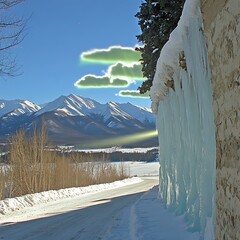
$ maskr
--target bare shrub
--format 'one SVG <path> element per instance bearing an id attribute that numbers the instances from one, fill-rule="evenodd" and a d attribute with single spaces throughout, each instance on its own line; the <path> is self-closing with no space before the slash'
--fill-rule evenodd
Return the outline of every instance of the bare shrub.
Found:
<path id="1" fill-rule="evenodd" d="M 11 145 L 9 159 L 10 166 L 7 175 L 9 176 L 4 180 L 3 174 L 0 170 L 0 198 L 3 198 L 4 187 L 7 186 L 8 197 L 12 197 L 44 191 L 73 187 L 79 187 L 94 184 L 112 182 L 116 180 L 124 179 L 128 176 L 122 165 L 120 170 L 109 162 L 107 160 L 103 154 L 103 159 L 96 161 L 93 159 L 83 159 L 81 154 L 75 155 L 77 154 L 64 154 L 64 152 L 50 151 L 46 150 L 45 147 L 47 143 L 47 135 L 44 125 L 39 133 L 36 129 L 31 136 L 27 136 L 24 131 L 19 131 L 11 140 Z"/>
<path id="2" fill-rule="evenodd" d="M 8 189 L 9 190 L 10 188 L 8 186 L 10 174 L 9 168 L 5 165 L 0 166 L 0 200 L 4 199 L 5 197 L 9 195 Z"/>
<path id="3" fill-rule="evenodd" d="M 1 167 L 0 165 L 0 200 L 3 199 L 4 195 L 4 173 L 2 168 Z"/>
<path id="4" fill-rule="evenodd" d="M 46 132 L 43 126 L 41 133 L 34 131 L 33 136 L 29 137 L 25 135 L 24 131 L 20 131 L 12 138 L 10 152 L 10 156 L 9 160 L 11 167 L 11 169 L 12 195 L 16 196 L 47 190 L 49 185 L 48 181 L 50 172 L 49 171 L 49 167 L 45 168 L 48 158 L 45 153 L 44 148 L 47 141 Z"/>
<path id="5" fill-rule="evenodd" d="M 128 168 L 125 163 L 122 161 L 121 161 L 119 166 L 118 169 L 118 173 L 120 178 L 123 179 L 127 178 L 130 174 L 130 169 L 129 165 Z"/>

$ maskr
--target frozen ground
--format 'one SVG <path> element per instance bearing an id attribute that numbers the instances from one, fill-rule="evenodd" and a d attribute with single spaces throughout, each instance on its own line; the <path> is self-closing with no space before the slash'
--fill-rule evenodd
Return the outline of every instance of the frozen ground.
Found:
<path id="1" fill-rule="evenodd" d="M 133 162 L 128 161 L 130 162 L 124 162 L 124 163 L 126 167 L 128 171 L 129 169 L 129 175 L 133 177 L 133 176 L 142 177 L 159 176 L 159 162 L 137 162 L 131 161 Z M 118 163 L 111 163 L 114 164 L 120 164 Z"/>
<path id="2" fill-rule="evenodd" d="M 148 191 L 147 191 L 140 196 L 135 203 L 131 205 L 124 209 L 121 213 L 113 222 L 108 233 L 101 239 L 108 240 L 120 240 L 124 239 L 135 240 L 199 240 L 199 235 L 186 231 L 187 227 L 182 216 L 178 217 L 173 213 L 168 212 L 163 206 L 161 202 L 158 198 L 158 186 L 154 186 Z"/>
<path id="3" fill-rule="evenodd" d="M 36 203 L 14 211 L 5 212 L 5 214 L 0 214 L 0 239 L 8 240 L 31 240 L 49 239 L 56 240 L 80 239 L 93 240 L 116 240 L 120 239 L 133 240 L 141 239 L 152 240 L 156 239 L 173 240 L 195 240 L 199 239 L 197 235 L 192 234 L 186 231 L 186 227 L 182 217 L 178 217 L 164 209 L 161 202 L 158 198 L 158 176 L 153 176 L 154 170 L 153 163 L 131 163 L 133 175 L 149 175 L 150 177 L 135 178 L 107 185 L 100 185 L 97 191 L 95 187 L 89 187 L 96 190 L 77 194 L 77 195 L 70 197 L 71 190 L 68 190 L 67 198 L 58 199 L 57 194 L 55 194 L 55 198 L 50 201 Z M 29 198 L 27 202 L 32 202 L 33 198 Z M 158 164 L 156 163 L 155 168 L 158 169 Z M 37 198 L 42 198 L 39 194 Z M 143 169 L 145 169 L 145 173 L 143 174 Z"/>
<path id="4" fill-rule="evenodd" d="M 90 149 L 74 150 L 77 152 L 83 152 L 90 153 L 99 152 L 112 153 L 118 151 L 116 152 L 129 153 L 147 153 L 149 151 L 156 149 L 158 149 L 158 147 L 141 148 L 123 148 L 114 147 L 110 148 Z M 60 146 L 59 148 L 61 149 Z"/>
<path id="5" fill-rule="evenodd" d="M 71 188 L 56 190 L 52 190 L 39 193 L 25 195 L 20 197 L 11 198 L 0 201 L 0 223 L 3 218 L 9 214 L 15 216 L 15 211 L 22 210 L 34 206 L 41 204 L 45 204 L 49 203 L 63 199 L 79 197 L 83 198 L 87 195 L 89 195 L 107 190 L 115 189 L 124 186 L 130 185 L 136 183 L 142 182 L 142 179 L 134 177 L 120 181 L 116 181 L 112 183 L 103 184 L 87 186 L 88 187 Z"/>

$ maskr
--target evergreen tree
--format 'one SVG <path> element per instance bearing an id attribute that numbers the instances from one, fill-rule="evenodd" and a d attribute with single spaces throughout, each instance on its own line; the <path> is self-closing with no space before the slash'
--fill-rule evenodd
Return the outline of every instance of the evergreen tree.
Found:
<path id="1" fill-rule="evenodd" d="M 150 90 L 155 72 L 156 68 L 156 64 L 160 54 L 162 48 L 169 38 L 170 34 L 174 29 L 176 27 L 181 15 L 183 6 L 185 0 L 144 0 L 140 7 L 140 11 L 134 16 L 139 19 L 138 23 L 141 29 L 142 33 L 137 36 L 138 41 L 143 43 L 143 47 L 136 48 L 136 50 L 141 52 L 142 59 L 140 59 L 142 66 L 143 76 L 147 78 L 138 89 L 140 93 L 144 93 Z"/>

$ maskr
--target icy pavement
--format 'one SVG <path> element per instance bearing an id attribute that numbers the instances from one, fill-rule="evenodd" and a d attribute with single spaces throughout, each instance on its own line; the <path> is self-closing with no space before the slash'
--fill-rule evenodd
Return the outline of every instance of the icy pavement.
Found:
<path id="1" fill-rule="evenodd" d="M 158 186 L 154 186 L 154 187 L 141 196 L 129 209 L 125 209 L 119 217 L 114 221 L 112 226 L 104 240 L 120 240 L 124 239 L 135 240 L 199 240 L 199 233 L 192 233 L 187 231 L 187 226 L 185 225 L 183 216 L 178 217 L 173 213 L 166 210 L 161 202 L 158 198 Z"/>
<path id="2" fill-rule="evenodd" d="M 83 197 L 86 195 L 92 194 L 94 193 L 117 188 L 128 185 L 138 183 L 143 181 L 137 177 L 134 177 L 126 179 L 120 181 L 116 181 L 111 183 L 93 185 L 85 187 L 69 188 L 57 190 L 52 190 L 39 193 L 32 194 L 28 194 L 20 197 L 11 198 L 0 201 L 0 223 L 3 218 L 2 214 L 3 215 L 19 210 L 29 207 L 50 202 L 52 202 L 63 199 L 78 197 Z"/>
<path id="3" fill-rule="evenodd" d="M 131 240 L 139 240 L 143 239 L 150 240 L 199 240 L 198 235 L 187 232 L 183 217 L 177 217 L 172 213 L 168 212 L 163 206 L 161 202 L 158 198 L 158 181 L 156 177 L 144 178 L 142 182 L 134 183 L 119 187 L 84 195 L 78 197 L 63 199 L 46 203 L 39 204 L 0 216 L 0 239 L 5 240 L 18 240 L 22 239 L 27 240 L 41 240 L 39 239 L 54 240 L 83 239 L 90 240 L 118 240 L 122 239 Z"/>
<path id="4" fill-rule="evenodd" d="M 199 240 L 198 234 L 189 233 L 186 228 L 183 217 L 176 217 L 174 213 L 168 212 L 163 206 L 161 202 L 158 198 L 158 173 L 159 163 L 128 162 L 131 175 L 137 175 L 142 177 L 133 178 L 108 184 L 95 185 L 83 188 L 75 188 L 44 192 L 6 200 L 0 202 L 0 240 L 68 240 L 72 239 L 91 240 L 180 240 Z"/>
<path id="5" fill-rule="evenodd" d="M 92 194 L 80 195 L 79 197 L 63 199 L 46 203 L 38 204 L 31 207 L 27 207 L 17 211 L 0 216 L 0 239 L 9 240 L 18 240 L 22 239 L 27 240 L 31 239 L 38 240 L 53 240 L 84 239 L 88 240 L 95 239 L 102 239 L 101 236 L 105 235 L 112 223 L 118 216 L 123 211 L 133 205 L 141 196 L 145 192 L 157 184 L 157 179 L 150 179 L 129 185 L 103 191 L 96 192 Z"/>

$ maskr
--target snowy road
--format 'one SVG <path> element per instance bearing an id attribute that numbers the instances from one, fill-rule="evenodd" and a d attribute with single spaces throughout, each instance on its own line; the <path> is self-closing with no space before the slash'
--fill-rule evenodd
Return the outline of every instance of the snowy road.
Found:
<path id="1" fill-rule="evenodd" d="M 132 207 L 143 195 L 143 194 L 154 186 L 158 184 L 158 180 L 155 178 L 145 178 L 143 182 L 119 188 L 71 199 L 60 200 L 56 202 L 46 204 L 42 204 L 34 207 L 24 209 L 18 212 L 0 219 L 0 240 L 39 240 L 41 239 L 64 240 L 76 239 L 91 240 L 105 239 L 107 235 L 111 234 L 111 230 L 119 219 L 125 214 L 131 214 Z M 132 223 L 125 222 L 126 226 L 131 226 Z M 125 218 L 130 220 L 134 218 Z M 131 230 L 129 234 L 131 235 Z"/>

